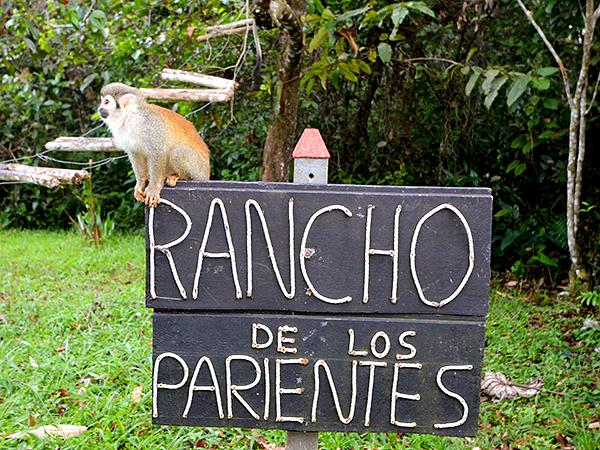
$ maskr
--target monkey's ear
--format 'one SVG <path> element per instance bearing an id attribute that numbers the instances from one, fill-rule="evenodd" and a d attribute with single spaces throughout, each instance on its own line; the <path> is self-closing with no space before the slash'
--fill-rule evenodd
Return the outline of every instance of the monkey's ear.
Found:
<path id="1" fill-rule="evenodd" d="M 119 105 L 120 103 L 121 107 L 126 108 L 129 106 L 133 106 L 138 98 L 133 94 L 124 94 L 119 100 Z"/>

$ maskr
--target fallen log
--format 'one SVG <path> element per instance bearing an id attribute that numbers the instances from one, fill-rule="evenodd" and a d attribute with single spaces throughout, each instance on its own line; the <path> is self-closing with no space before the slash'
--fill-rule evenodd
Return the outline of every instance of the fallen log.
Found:
<path id="1" fill-rule="evenodd" d="M 45 144 L 45 148 L 48 150 L 67 151 L 92 151 L 90 152 L 103 151 L 109 152 L 116 151 L 122 151 L 116 147 L 112 138 L 106 137 L 95 138 L 77 137 L 70 137 L 62 136 Z"/>
<path id="2" fill-rule="evenodd" d="M 49 188 L 53 188 L 67 184 L 81 184 L 85 179 L 89 178 L 89 173 L 84 170 L 76 170 L 31 166 L 19 164 L 0 164 L 0 180 L 5 181 L 12 181 L 38 184 Z"/>

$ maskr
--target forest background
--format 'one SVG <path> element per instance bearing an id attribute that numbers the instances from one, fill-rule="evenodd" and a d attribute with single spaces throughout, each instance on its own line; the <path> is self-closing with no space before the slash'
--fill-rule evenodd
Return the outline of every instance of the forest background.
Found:
<path id="1" fill-rule="evenodd" d="M 85 163 L 114 155 L 52 153 L 37 157 L 46 142 L 63 135 L 79 136 L 101 125 L 96 110 L 100 88 L 107 82 L 118 81 L 141 87 L 161 86 L 158 75 L 165 66 L 235 79 L 239 84 L 233 103 L 194 104 L 180 101 L 173 107 L 193 121 L 212 150 L 212 179 L 255 181 L 267 176 L 268 164 L 263 164 L 263 149 L 287 82 L 298 85 L 298 122 L 289 139 L 295 143 L 305 127 L 319 128 L 331 152 L 330 183 L 462 186 L 489 186 L 494 194 L 492 261 L 494 270 L 533 280 L 536 287 L 552 288 L 566 285 L 571 264 L 567 239 L 566 197 L 570 112 L 558 64 L 515 0 L 420 1 L 416 2 L 295 0 L 287 3 L 307 10 L 302 23 L 303 43 L 298 75 L 281 83 L 282 52 L 286 34 L 276 27 L 262 27 L 259 32 L 263 60 L 259 60 L 252 32 L 197 42 L 208 26 L 246 19 L 256 5 L 240 0 L 31 1 L 7 0 L 0 5 L 0 162 L 22 157 L 27 164 L 74 168 L 42 157 Z M 90 205 L 101 205 L 101 218 L 122 230 L 137 230 L 143 227 L 143 206 L 133 200 L 134 177 L 127 159 L 117 159 L 92 170 L 94 183 L 51 190 L 33 185 L 0 183 L 0 228 L 70 228 L 74 217 L 89 212 Z M 598 103 L 594 101 L 600 64 L 597 40 L 593 40 L 589 62 L 588 109 L 584 125 L 588 150 L 584 165 L 577 240 L 587 272 L 583 290 L 593 302 L 600 305 L 600 172 Z M 532 0 L 525 3 L 556 50 L 572 80 L 577 80 L 581 60 L 586 1 Z M 108 130 L 102 126 L 89 136 L 108 136 Z"/>

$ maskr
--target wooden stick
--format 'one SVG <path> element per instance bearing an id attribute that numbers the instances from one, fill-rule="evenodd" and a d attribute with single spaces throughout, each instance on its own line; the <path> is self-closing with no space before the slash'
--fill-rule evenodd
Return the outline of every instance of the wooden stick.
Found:
<path id="1" fill-rule="evenodd" d="M 220 89 L 229 90 L 233 89 L 238 85 L 233 80 L 192 72 L 164 68 L 160 75 L 161 79 L 172 81 L 178 81 L 195 84 L 215 89 Z"/>
<path id="2" fill-rule="evenodd" d="M 116 151 L 122 151 L 116 147 L 112 138 L 95 138 L 73 137 L 65 137 L 63 136 L 56 139 L 45 144 L 45 148 L 48 150 L 73 151 L 105 151 L 109 152 Z"/>
<path id="3" fill-rule="evenodd" d="M 226 30 L 233 29 L 250 26 L 254 26 L 254 19 L 245 19 L 240 21 L 232 22 L 227 24 L 211 26 L 206 28 L 206 33 L 211 33 Z"/>
<path id="4" fill-rule="evenodd" d="M 196 38 L 198 42 L 206 41 L 212 38 L 243 33 L 250 29 L 250 27 L 242 27 L 217 31 L 203 35 Z"/>
<path id="5" fill-rule="evenodd" d="M 89 173 L 84 170 L 76 170 L 52 168 L 31 166 L 19 164 L 0 164 L 0 180 L 7 181 L 17 181 L 38 184 L 50 188 L 54 188 L 66 184 L 81 184 L 81 182 L 89 177 Z"/>
<path id="6" fill-rule="evenodd" d="M 141 88 L 140 90 L 145 97 L 157 100 L 180 101 L 178 100 L 188 101 L 225 102 L 230 101 L 233 95 L 233 90 L 211 89 L 167 89 Z"/>

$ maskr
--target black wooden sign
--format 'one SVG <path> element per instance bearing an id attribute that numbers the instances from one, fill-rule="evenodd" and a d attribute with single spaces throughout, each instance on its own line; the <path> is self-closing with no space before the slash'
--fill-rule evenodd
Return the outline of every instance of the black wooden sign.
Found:
<path id="1" fill-rule="evenodd" d="M 187 182 L 163 191 L 161 205 L 147 214 L 147 306 L 154 308 L 153 418 L 156 424 L 268 428 L 311 431 L 399 431 L 463 436 L 476 433 L 490 268 L 491 195 L 487 188 L 420 188 L 208 182 Z"/>

